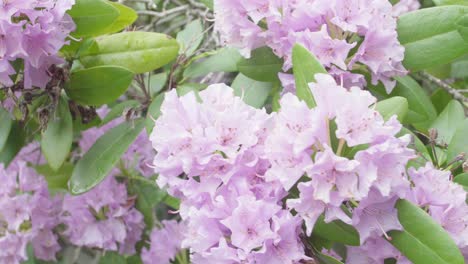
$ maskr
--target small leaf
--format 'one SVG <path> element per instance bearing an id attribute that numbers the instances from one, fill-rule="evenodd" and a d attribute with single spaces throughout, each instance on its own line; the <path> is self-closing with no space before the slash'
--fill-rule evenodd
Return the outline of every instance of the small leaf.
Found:
<path id="1" fill-rule="evenodd" d="M 376 103 L 375 109 L 381 114 L 385 121 L 389 120 L 393 115 L 397 115 L 398 120 L 402 122 L 404 121 L 408 111 L 408 103 L 407 99 L 404 98 L 399 96 L 395 96 L 385 100 L 379 101 L 381 102 Z"/>
<path id="2" fill-rule="evenodd" d="M 8 138 L 1 152 L 0 153 L 0 163 L 3 163 L 6 168 L 22 148 L 25 142 L 25 135 L 24 128 L 19 125 L 18 123 L 14 122 L 11 128 L 9 133 Z"/>
<path id="3" fill-rule="evenodd" d="M 456 175 L 454 178 L 454 182 L 455 182 L 461 185 L 466 189 L 464 190 L 468 190 L 468 173 L 461 173 L 463 174 Z"/>
<path id="4" fill-rule="evenodd" d="M 164 200 L 163 202 L 167 205 L 176 210 L 178 210 L 180 206 L 180 200 L 170 195 L 167 195 Z"/>
<path id="5" fill-rule="evenodd" d="M 67 190 L 67 184 L 72 174 L 74 168 L 73 164 L 69 163 L 63 163 L 63 165 L 57 170 L 52 169 L 49 165 L 45 164 L 35 166 L 36 171 L 41 175 L 45 177 L 49 189 L 60 189 Z"/>
<path id="6" fill-rule="evenodd" d="M 183 74 L 184 78 L 194 78 L 202 76 L 214 72 L 233 72 L 237 71 L 237 63 L 243 58 L 236 49 L 230 48 L 225 48 L 214 51 L 212 55 L 207 58 L 205 58 L 199 62 L 195 62 L 186 68 Z"/>
<path id="7" fill-rule="evenodd" d="M 0 107 L 0 125 L 1 123 L 0 130 L 0 152 L 2 151 L 4 147 L 7 142 L 8 137 L 13 124 L 13 121 L 8 111 L 7 112 L 4 108 Z"/>
<path id="8" fill-rule="evenodd" d="M 241 97 L 247 104 L 252 106 L 256 108 L 262 108 L 265 104 L 267 100 L 272 89 L 273 84 L 268 82 L 261 82 L 251 79 L 240 73 L 239 73 L 231 85 L 234 90 L 234 95 Z"/>
<path id="9" fill-rule="evenodd" d="M 316 106 L 316 103 L 308 84 L 315 81 L 315 77 L 314 77 L 316 73 L 327 73 L 324 68 L 314 55 L 301 45 L 297 44 L 293 47 L 292 55 L 293 69 L 296 86 L 296 91 L 298 98 L 306 102 L 309 107 L 311 108 Z"/>
<path id="10" fill-rule="evenodd" d="M 267 82 L 274 82 L 278 81 L 278 74 L 282 69 L 283 64 L 283 60 L 277 57 L 269 47 L 263 47 L 255 49 L 251 53 L 251 57 L 248 59 L 242 58 L 237 64 L 238 71 L 250 78 L 258 81 Z"/>
<path id="11" fill-rule="evenodd" d="M 345 223 L 340 220 L 336 220 L 328 223 L 325 222 L 322 214 L 318 219 L 314 227 L 313 231 L 312 236 L 316 235 L 331 241 L 336 242 L 342 243 L 347 245 L 358 246 L 360 245 L 360 240 L 359 235 L 355 228 Z"/>
<path id="12" fill-rule="evenodd" d="M 121 117 L 124 115 L 124 111 L 128 110 L 128 109 L 137 107 L 141 105 L 141 103 L 135 100 L 127 100 L 129 101 L 124 101 L 112 107 L 108 114 L 103 118 L 100 124 L 101 126 L 108 123 L 116 118 Z"/>
<path id="13" fill-rule="evenodd" d="M 74 36 L 83 37 L 93 36 L 97 36 L 106 33 L 106 29 L 110 27 L 119 17 L 119 10 L 113 6 L 110 2 L 103 0 L 76 0 L 75 6 L 73 5 L 72 9 L 67 12 L 72 18 L 76 25 L 76 29 L 73 33 Z"/>
<path id="14" fill-rule="evenodd" d="M 447 153 L 447 159 L 448 161 L 452 161 L 456 156 L 462 153 L 465 153 L 465 155 L 468 155 L 468 140 L 467 142 L 468 134 L 468 119 L 466 119 L 459 124 L 456 130 L 454 135 L 451 140 L 448 146 Z"/>
<path id="15" fill-rule="evenodd" d="M 66 93 L 70 98 L 79 103 L 89 105 L 100 105 L 112 102 L 119 98 L 128 88 L 131 83 L 134 75 L 132 72 L 125 68 L 117 66 L 99 66 L 76 71 L 72 73 L 70 81 L 66 87 Z"/>
<path id="16" fill-rule="evenodd" d="M 106 33 L 113 33 L 118 32 L 124 29 L 135 22 L 138 17 L 137 13 L 131 8 L 119 3 L 115 2 L 108 2 L 119 11 L 119 15 L 117 19 L 107 28 L 105 29 Z"/>
<path id="17" fill-rule="evenodd" d="M 105 134 L 99 138 L 86 154 L 80 159 L 76 165 L 70 180 L 70 189 L 73 194 L 80 194 L 86 192 L 101 182 L 109 173 L 136 138 L 144 127 L 144 123 L 142 119 L 138 119 L 130 122 L 125 122 L 111 129 Z"/>
<path id="18" fill-rule="evenodd" d="M 464 264 L 464 259 L 455 243 L 444 229 L 439 225 L 423 210 L 406 200 L 399 200 L 396 205 L 398 212 L 398 219 L 403 227 L 403 231 L 390 231 L 389 234 L 392 238 L 389 242 L 393 245 L 414 264 Z"/>
<path id="19" fill-rule="evenodd" d="M 68 106 L 68 102 L 65 98 L 61 97 L 54 115 L 50 117 L 46 130 L 42 134 L 41 145 L 41 149 L 48 163 L 53 170 L 58 170 L 66 159 L 71 150 L 73 139 L 73 123 L 71 114 Z"/>
<path id="20" fill-rule="evenodd" d="M 161 114 L 161 110 L 160 109 L 162 104 L 164 100 L 165 94 L 163 93 L 159 95 L 158 95 L 149 106 L 147 115 L 146 120 L 146 128 L 148 135 L 150 135 L 155 125 L 155 120 L 157 120 Z"/>
<path id="21" fill-rule="evenodd" d="M 150 94 L 152 98 L 156 96 L 165 86 L 167 82 L 168 76 L 167 72 L 162 72 L 162 73 L 151 75 L 149 79 L 149 85 L 148 83 L 145 85 L 149 86 L 149 88 Z"/>
<path id="22" fill-rule="evenodd" d="M 126 68 L 136 74 L 148 72 L 159 68 L 169 63 L 177 57 L 179 46 L 176 40 L 166 35 L 152 32 L 141 32 L 135 31 L 133 32 L 126 32 L 100 37 L 95 40 L 95 45 L 86 50 L 80 52 L 80 60 L 84 66 L 89 67 L 108 65 L 114 65 Z"/>
<path id="23" fill-rule="evenodd" d="M 468 53 L 468 46 L 459 31 L 459 25 L 457 23 L 461 17 L 468 13 L 468 6 L 463 6 L 452 5 L 445 6 L 426 8 L 404 14 L 399 17 L 397 30 L 400 42 L 405 48 L 405 58 L 403 63 L 406 68 L 413 71 L 430 68 L 431 67 L 448 63 L 463 55 Z"/>
<path id="24" fill-rule="evenodd" d="M 183 54 L 188 57 L 192 55 L 197 49 L 201 43 L 203 39 L 203 27 L 200 19 L 196 19 L 189 23 L 183 30 L 178 33 L 176 38 L 180 45 L 179 54 Z"/>

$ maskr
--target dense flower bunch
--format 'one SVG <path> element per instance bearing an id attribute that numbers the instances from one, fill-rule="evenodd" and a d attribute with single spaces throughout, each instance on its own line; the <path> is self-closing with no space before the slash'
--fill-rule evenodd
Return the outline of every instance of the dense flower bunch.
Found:
<path id="1" fill-rule="evenodd" d="M 47 71 L 51 65 L 63 63 L 65 61 L 57 55 L 62 46 L 67 43 L 66 38 L 75 29 L 75 25 L 72 19 L 65 12 L 71 8 L 75 1 L 73 0 L 17 0 L 13 1 L 7 0 L 0 2 L 0 85 L 10 86 L 14 84 L 9 76 L 16 72 L 11 63 L 18 59 L 22 59 L 24 63 L 24 88 L 31 88 L 32 86 L 44 88 L 50 79 L 50 75 Z"/>
<path id="2" fill-rule="evenodd" d="M 8 263 L 12 264 L 19 263 L 27 259 L 26 246 L 31 242 L 36 257 L 43 260 L 55 260 L 55 255 L 61 248 L 58 242 L 58 237 L 53 230 L 59 225 L 60 199 L 52 198 L 49 194 L 47 184 L 44 178 L 36 173 L 34 169 L 28 167 L 28 163 L 37 164 L 43 161 L 37 144 L 30 144 L 22 149 L 22 150 L 11 164 L 6 168 L 0 163 L 0 180 L 2 183 L 0 187 L 0 263 Z"/>
<path id="3" fill-rule="evenodd" d="M 244 104 L 240 98 L 234 97 L 231 89 L 223 84 L 216 84 L 199 93 L 199 99 L 192 93 L 178 98 L 175 92 L 169 92 L 162 106 L 162 115 L 156 122 L 151 138 L 157 153 L 153 164 L 159 176 L 157 183 L 162 187 L 167 187 L 171 194 L 181 199 L 180 215 L 187 227 L 181 248 L 190 248 L 195 263 L 295 263 L 307 259 L 300 237 L 303 232 L 301 226 L 305 224 L 305 235 L 310 235 L 318 218 L 323 214 L 325 222 L 339 219 L 355 227 L 361 238 L 361 247 L 350 247 L 346 263 L 383 263 L 384 259 L 392 257 L 403 263 L 410 263 L 386 240 L 388 231 L 401 229 L 394 203 L 401 197 L 422 206 L 429 206 L 429 213 L 451 234 L 461 249 L 466 248 L 467 218 L 466 192 L 460 186 L 449 181 L 449 174 L 439 171 L 428 165 L 424 168 L 407 170 L 408 161 L 417 156 L 408 146 L 411 140 L 410 135 L 396 136 L 402 127 L 394 115 L 387 122 L 374 108 L 376 100 L 370 93 L 357 87 L 345 88 L 338 85 L 330 75 L 316 74 L 316 83 L 309 84 L 318 106 L 312 109 L 292 94 L 285 94 L 280 101 L 281 108 L 278 113 L 267 114 Z"/>
<path id="4" fill-rule="evenodd" d="M 141 256 L 143 263 L 147 264 L 156 263 L 160 263 L 162 264 L 169 263 L 174 260 L 176 256 L 181 249 L 181 244 L 183 237 L 183 233 L 185 229 L 183 224 L 174 220 L 168 221 L 162 221 L 162 225 L 161 228 L 156 228 L 152 230 L 150 238 L 150 249 L 143 248 Z"/>
<path id="5" fill-rule="evenodd" d="M 394 88 L 395 82 L 391 77 L 405 75 L 406 71 L 402 65 L 404 50 L 397 39 L 396 24 L 396 17 L 392 14 L 397 14 L 419 7 L 415 1 L 404 1 L 394 10 L 388 0 L 317 0 L 277 1 L 266 0 L 258 1 L 249 1 L 215 0 L 216 30 L 220 32 L 222 40 L 229 45 L 240 49 L 242 55 L 249 57 L 253 49 L 264 46 L 269 46 L 277 56 L 284 58 L 285 62 L 282 69 L 286 71 L 292 67 L 292 46 L 297 43 L 302 45 L 312 52 L 337 80 L 343 79 L 346 87 L 356 85 L 364 88 L 366 81 L 362 71 L 369 71 L 374 85 L 380 80 L 389 92 Z M 283 83 L 287 82 L 288 76 L 282 75 Z"/>

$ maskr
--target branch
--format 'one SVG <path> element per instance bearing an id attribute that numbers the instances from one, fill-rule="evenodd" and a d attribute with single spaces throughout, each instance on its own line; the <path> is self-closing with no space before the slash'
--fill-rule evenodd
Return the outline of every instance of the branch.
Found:
<path id="1" fill-rule="evenodd" d="M 420 72 L 420 75 L 428 80 L 442 88 L 451 95 L 453 96 L 453 98 L 461 102 L 464 107 L 467 108 L 466 104 L 468 103 L 468 98 L 463 95 L 460 91 L 454 88 L 447 83 L 423 71 L 424 72 Z"/>

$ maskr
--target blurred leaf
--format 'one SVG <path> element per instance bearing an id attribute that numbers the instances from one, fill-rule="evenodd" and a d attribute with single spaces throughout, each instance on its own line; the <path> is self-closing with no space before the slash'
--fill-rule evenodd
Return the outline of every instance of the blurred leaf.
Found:
<path id="1" fill-rule="evenodd" d="M 239 71 L 244 75 L 254 80 L 265 82 L 274 82 L 278 81 L 278 74 L 281 70 L 282 72 L 283 60 L 277 57 L 270 48 L 265 46 L 265 47 L 258 48 L 252 51 L 250 59 L 243 58 L 237 63 L 237 67 Z"/>
<path id="2" fill-rule="evenodd" d="M 108 2 L 119 11 L 119 15 L 117 19 L 107 28 L 105 29 L 106 33 L 113 33 L 118 32 L 124 29 L 134 23 L 138 17 L 137 13 L 131 8 L 128 7 L 122 4 L 115 2 Z"/>
<path id="3" fill-rule="evenodd" d="M 310 108 L 315 107 L 316 103 L 311 90 L 308 84 L 311 82 L 315 82 L 315 77 L 314 77 L 316 73 L 327 73 L 324 68 L 315 56 L 302 46 L 297 44 L 293 47 L 292 56 L 293 68 L 296 86 L 297 97 L 302 100 L 305 101 Z"/>
<path id="4" fill-rule="evenodd" d="M 44 164 L 35 166 L 36 171 L 41 175 L 45 177 L 49 189 L 59 189 L 68 190 L 68 181 L 72 174 L 74 168 L 73 164 L 67 162 L 62 164 L 62 166 L 57 170 L 52 169 L 48 164 Z"/>
<path id="5" fill-rule="evenodd" d="M 319 252 L 318 251 L 315 255 L 317 258 L 320 264 L 342 264 L 344 263 L 340 261 L 333 257 L 323 254 Z"/>
<path id="6" fill-rule="evenodd" d="M 268 98 L 273 85 L 268 82 L 262 82 L 256 81 L 247 77 L 241 73 L 239 73 L 233 82 L 231 86 L 234 90 L 234 95 L 241 97 L 247 104 L 252 106 L 256 108 L 262 108 L 265 104 Z"/>
<path id="7" fill-rule="evenodd" d="M 207 6 L 210 10 L 213 10 L 214 9 L 214 5 L 213 0 L 200 0 L 200 2 Z"/>
<path id="8" fill-rule="evenodd" d="M 468 1 L 466 0 L 432 0 L 435 4 L 439 6 L 440 5 L 468 5 Z"/>
<path id="9" fill-rule="evenodd" d="M 408 76 L 403 77 L 396 77 L 397 82 L 396 86 L 392 92 L 390 96 L 400 96 L 406 98 L 408 102 L 408 113 L 406 119 L 407 123 L 412 125 L 419 130 L 426 131 L 429 127 L 429 126 L 437 116 L 437 113 L 429 97 L 424 90 L 415 80 Z"/>
<path id="10" fill-rule="evenodd" d="M 126 68 L 136 74 L 148 72 L 159 68 L 169 63 L 177 57 L 179 46 L 176 40 L 166 35 L 158 33 L 133 31 L 135 32 L 124 32 L 100 37 L 95 40 L 95 44 L 80 53 L 80 60 L 84 66 L 89 67 L 108 65 L 120 66 Z"/>
<path id="11" fill-rule="evenodd" d="M 72 18 L 76 26 L 76 30 L 72 34 L 79 37 L 93 36 L 97 36 L 106 33 L 106 29 L 107 29 L 118 19 L 119 15 L 119 10 L 110 3 L 110 2 L 103 0 L 76 0 L 76 2 L 73 6 L 72 9 L 67 12 Z"/>
<path id="12" fill-rule="evenodd" d="M 439 225 L 423 210 L 406 200 L 399 200 L 396 205 L 398 212 L 398 218 L 404 229 L 401 231 L 390 231 L 389 234 L 392 238 L 389 242 L 395 246 L 401 252 L 414 264 L 464 264 L 464 259 L 455 243 L 451 238 L 449 234 Z"/>
<path id="13" fill-rule="evenodd" d="M 176 38 L 180 45 L 179 54 L 183 54 L 188 57 L 192 55 L 197 49 L 200 45 L 203 39 L 203 26 L 199 18 L 186 25 L 184 29 L 178 33 Z"/>
<path id="14" fill-rule="evenodd" d="M 0 153 L 0 163 L 3 163 L 6 168 L 22 148 L 25 142 L 25 133 L 24 128 L 20 126 L 17 122 L 14 122 L 11 128 L 9 133 L 8 138 L 1 152 Z"/>
<path id="15" fill-rule="evenodd" d="M 465 190 L 467 190 L 468 192 L 468 173 L 461 173 L 463 174 L 456 175 L 454 179 L 454 183 L 455 182 L 463 186 Z"/>
<path id="16" fill-rule="evenodd" d="M 458 25 L 457 22 L 463 15 L 468 13 L 468 6 L 461 6 L 451 5 L 438 7 L 426 8 L 411 12 L 401 15 L 398 20 L 398 37 L 401 43 L 405 48 L 405 58 L 403 62 L 404 66 L 411 71 L 415 71 L 432 67 L 438 65 L 446 64 L 468 53 L 468 46 L 457 29 Z"/>
<path id="17" fill-rule="evenodd" d="M 110 251 L 106 251 L 103 256 L 99 259 L 99 264 L 127 264 L 126 258 L 118 253 L 116 252 Z"/>
<path id="18" fill-rule="evenodd" d="M 376 107 L 375 108 L 382 116 L 385 121 L 389 120 L 393 115 L 397 115 L 397 117 L 400 122 L 404 122 L 406 116 L 408 112 L 408 101 L 404 97 L 396 96 L 395 96 L 390 98 L 376 103 Z"/>
<path id="19" fill-rule="evenodd" d="M 190 92 L 194 92 L 198 99 L 200 99 L 198 95 L 198 92 L 206 88 L 207 86 L 206 84 L 196 83 L 185 83 L 181 85 L 179 85 L 176 89 L 177 93 L 179 97 L 184 95 Z"/>
<path id="20" fill-rule="evenodd" d="M 451 77 L 454 78 L 458 78 L 462 79 L 464 78 L 468 78 L 468 58 L 465 59 L 460 61 L 457 61 L 452 64 L 451 71 Z"/>
<path id="21" fill-rule="evenodd" d="M 124 101 L 112 107 L 110 111 L 108 113 L 102 120 L 100 124 L 102 126 L 115 119 L 123 116 L 125 111 L 131 108 L 135 108 L 141 105 L 141 103 L 135 100 L 127 100 L 129 101 Z"/>
<path id="22" fill-rule="evenodd" d="M 355 228 L 339 220 L 332 221 L 328 223 L 324 222 L 324 217 L 322 214 L 318 219 L 315 225 L 312 233 L 312 237 L 317 236 L 324 238 L 333 242 L 337 242 L 342 243 L 347 245 L 358 246 L 360 245 L 360 241 L 359 234 Z"/>
<path id="23" fill-rule="evenodd" d="M 176 210 L 178 210 L 180 206 L 180 200 L 170 195 L 167 195 L 164 199 L 163 203 L 164 202 L 167 205 Z"/>
<path id="24" fill-rule="evenodd" d="M 431 96 L 431 101 L 438 113 L 441 113 L 452 99 L 453 99 L 451 95 L 447 93 L 444 89 L 440 88 L 439 87 Z"/>
<path id="25" fill-rule="evenodd" d="M 464 154 L 468 156 L 468 118 L 466 118 L 459 124 L 457 124 L 458 126 L 454 134 L 454 135 L 449 143 L 447 151 L 447 159 L 448 161 L 452 161 L 456 156 L 462 153 L 466 153 Z"/>
<path id="26" fill-rule="evenodd" d="M 149 84 L 146 85 L 150 87 L 149 88 L 150 94 L 152 98 L 154 97 L 163 89 L 167 82 L 168 76 L 167 72 L 162 72 L 164 73 L 155 74 L 151 75 L 149 80 Z"/>
<path id="27" fill-rule="evenodd" d="M 233 72 L 237 71 L 237 65 L 238 61 L 240 61 L 242 57 L 236 49 L 230 48 L 221 48 L 223 49 L 215 50 L 214 54 L 201 61 L 190 64 L 185 70 L 183 74 L 184 78 L 193 78 L 203 76 L 210 73 L 215 72 Z"/>
<path id="28" fill-rule="evenodd" d="M 457 28 L 458 32 L 462 37 L 465 41 L 465 45 L 468 45 L 468 15 L 466 11 L 465 14 L 465 15 L 459 18 L 456 23 L 457 23 Z"/>
<path id="29" fill-rule="evenodd" d="M 13 124 L 13 120 L 12 120 L 9 112 L 2 107 L 0 107 L 0 125 L 1 123 L 0 130 L 0 152 L 2 151 L 6 143 L 8 138 Z"/>
<path id="30" fill-rule="evenodd" d="M 125 68 L 117 66 L 98 66 L 90 68 L 76 71 L 71 74 L 71 78 L 69 83 L 66 87 L 66 93 L 70 98 L 79 103 L 89 105 L 100 105 L 112 102 L 119 98 L 128 88 L 131 83 L 134 75 L 132 72 Z"/>
<path id="31" fill-rule="evenodd" d="M 42 132 L 41 145 L 41 149 L 48 163 L 53 170 L 58 170 L 66 159 L 71 150 L 73 139 L 73 123 L 71 114 L 69 109 L 68 102 L 65 98 L 61 97 L 54 115 L 50 116 L 49 119 L 46 130 Z"/>
<path id="32" fill-rule="evenodd" d="M 80 159 L 76 165 L 70 180 L 70 185 L 71 193 L 76 194 L 80 194 L 88 191 L 102 181 L 109 173 L 136 138 L 144 127 L 144 123 L 142 119 L 137 119 L 130 122 L 125 122 L 111 129 L 105 134 L 99 138 L 84 156 Z"/>
<path id="33" fill-rule="evenodd" d="M 164 100 L 165 95 L 166 94 L 162 93 L 156 97 L 150 105 L 148 109 L 148 112 L 146 118 L 146 130 L 148 134 L 149 135 L 150 135 L 155 125 L 155 120 L 157 120 L 161 114 L 161 110 L 160 109 L 162 104 Z"/>
<path id="34" fill-rule="evenodd" d="M 134 193 L 137 194 L 136 207 L 139 211 L 143 214 L 146 226 L 151 230 L 154 224 L 154 208 L 166 198 L 167 194 L 166 192 L 160 189 L 153 185 L 139 181 L 134 181 L 133 183 Z"/>

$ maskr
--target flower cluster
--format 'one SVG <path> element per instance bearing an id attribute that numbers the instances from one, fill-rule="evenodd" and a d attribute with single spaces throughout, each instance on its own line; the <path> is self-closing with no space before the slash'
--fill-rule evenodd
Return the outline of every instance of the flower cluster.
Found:
<path id="1" fill-rule="evenodd" d="M 321 62 L 337 80 L 342 80 L 346 87 L 355 85 L 363 87 L 367 84 L 363 72 L 369 72 L 374 85 L 381 81 L 389 92 L 394 88 L 395 82 L 392 77 L 407 74 L 402 64 L 404 50 L 397 38 L 395 15 L 419 7 L 412 1 L 404 1 L 394 7 L 386 0 L 336 0 L 332 1 L 324 0 L 273 1 L 269 0 L 249 1 L 215 0 L 215 27 L 226 44 L 240 49 L 242 55 L 249 57 L 252 50 L 262 46 L 269 46 L 275 54 L 285 60 L 283 70 L 289 70 L 292 65 L 292 46 L 297 43 L 302 45 L 316 55 Z"/>
<path id="2" fill-rule="evenodd" d="M 157 153 L 153 165 L 159 176 L 157 182 L 161 187 L 167 187 L 171 194 L 181 199 L 179 214 L 187 227 L 180 247 L 191 249 L 193 263 L 296 263 L 307 258 L 300 237 L 311 234 L 320 216 L 327 222 L 340 220 L 353 226 L 359 232 L 361 247 L 348 247 L 349 252 L 346 263 L 383 263 L 384 259 L 395 258 L 400 264 L 410 262 L 383 238 L 391 230 L 402 230 L 395 207 L 397 199 L 407 199 L 428 209 L 431 216 L 449 232 L 462 250 L 467 250 L 467 217 L 466 193 L 463 188 L 449 180 L 449 174 L 439 171 L 428 165 L 424 168 L 407 170 L 408 161 L 417 156 L 410 147 L 411 135 L 398 135 L 402 127 L 394 115 L 386 121 L 375 109 L 376 99 L 368 92 L 356 87 L 345 88 L 337 84 L 331 75 L 315 74 L 316 83 L 309 84 L 318 106 L 312 109 L 289 92 L 280 99 L 280 112 L 268 114 L 263 110 L 255 109 L 243 103 L 241 98 L 234 97 L 231 89 L 223 84 L 212 85 L 197 95 L 193 93 L 178 98 L 174 91 L 168 93 L 161 109 L 162 115 L 156 122 L 150 138 Z M 306 227 L 303 234 L 302 223 Z"/>
<path id="3" fill-rule="evenodd" d="M 54 229 L 59 224 L 60 200 L 49 196 L 48 187 L 43 177 L 37 174 L 34 169 L 28 167 L 28 163 L 37 164 L 43 161 L 37 144 L 30 144 L 22 149 L 22 150 L 7 168 L 0 164 L 0 180 L 2 183 L 0 187 L 0 263 L 20 263 L 27 259 L 26 247 L 28 243 L 32 244 L 35 255 L 38 259 L 53 261 L 56 254 L 61 248 L 58 242 L 58 236 L 54 233 Z"/>
<path id="4" fill-rule="evenodd" d="M 191 249 L 193 263 L 235 263 L 246 262 L 269 263 L 292 263 L 307 258 L 298 237 L 301 221 L 282 206 L 281 199 L 287 194 L 277 182 L 266 182 L 265 177 L 269 164 L 265 157 L 265 140 L 273 119 L 263 110 L 259 110 L 246 105 L 240 98 L 234 96 L 231 88 L 223 84 L 216 84 L 199 93 L 201 104 L 193 92 L 179 98 L 174 90 L 167 93 L 161 109 L 162 114 L 156 122 L 154 130 L 150 137 L 157 152 L 154 162 L 155 169 L 159 174 L 157 182 L 162 187 L 167 186 L 170 193 L 182 199 L 179 212 L 182 219 L 187 225 L 181 247 Z"/>
<path id="5" fill-rule="evenodd" d="M 149 249 L 143 248 L 141 256 L 143 263 L 148 264 L 154 263 L 163 264 L 167 264 L 174 260 L 176 256 L 181 249 L 181 244 L 183 237 L 184 225 L 174 220 L 168 221 L 162 221 L 163 226 L 159 229 L 155 228 L 151 233 L 150 240 L 151 244 Z"/>
<path id="6" fill-rule="evenodd" d="M 25 88 L 38 87 L 44 88 L 50 79 L 50 77 L 47 71 L 51 65 L 63 63 L 63 59 L 56 55 L 62 46 L 67 43 L 66 39 L 70 32 L 75 29 L 75 25 L 70 16 L 65 13 L 74 4 L 75 0 L 43 0 L 39 1 L 31 0 L 19 0 L 11 1 L 7 0 L 0 3 L 0 85 L 10 86 L 14 84 L 10 77 L 16 72 L 13 67 L 12 63 L 21 58 L 24 63 L 24 84 Z"/>

